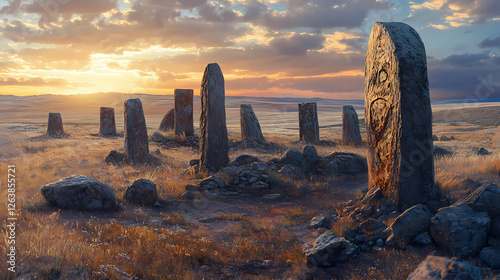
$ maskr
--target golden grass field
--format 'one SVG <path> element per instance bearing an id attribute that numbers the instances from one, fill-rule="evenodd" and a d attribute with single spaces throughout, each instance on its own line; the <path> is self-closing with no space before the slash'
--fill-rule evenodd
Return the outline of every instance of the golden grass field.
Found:
<path id="1" fill-rule="evenodd" d="M 75 275 L 85 271 L 94 279 L 405 279 L 428 254 L 434 252 L 434 247 L 409 247 L 405 251 L 389 248 L 364 253 L 358 258 L 329 269 L 308 268 L 302 253 L 302 244 L 314 240 L 322 231 L 307 229 L 307 222 L 314 216 L 340 214 L 342 204 L 360 193 L 366 186 L 367 176 L 344 176 L 311 183 L 312 191 L 308 196 L 300 196 L 295 189 L 306 181 L 293 181 L 283 177 L 283 187 L 275 191 L 289 198 L 281 201 L 264 201 L 258 198 L 244 198 L 227 201 L 203 199 L 185 201 L 179 198 L 187 184 L 195 184 L 201 181 L 183 173 L 190 159 L 198 157 L 197 151 L 189 147 L 163 148 L 150 141 L 150 152 L 160 148 L 163 166 L 127 166 L 121 167 L 105 164 L 104 159 L 110 150 L 117 150 L 123 146 L 123 138 L 103 138 L 91 135 L 98 132 L 98 104 L 96 109 L 86 114 L 76 114 L 68 120 L 62 115 L 68 138 L 28 141 L 30 137 L 42 135 L 46 130 L 46 113 L 38 107 L 33 113 L 45 116 L 29 118 L 29 110 L 12 110 L 0 120 L 0 149 L 1 177 L 0 206 L 1 220 L 6 219 L 6 165 L 16 164 L 17 185 L 16 204 L 19 216 L 16 240 L 18 257 L 19 274 L 36 273 L 48 279 L 60 272 Z M 456 198 L 471 191 L 470 181 L 500 183 L 500 152 L 497 148 L 500 141 L 500 132 L 488 118 L 498 118 L 498 109 L 475 107 L 476 111 L 491 110 L 487 115 L 470 113 L 463 120 L 457 117 L 449 122 L 435 117 L 434 134 L 452 136 L 457 140 L 434 142 L 438 146 L 453 150 L 454 156 L 435 158 L 436 181 L 450 198 Z M 90 176 L 111 186 L 121 204 L 121 210 L 107 213 L 82 212 L 56 209 L 46 204 L 40 192 L 40 186 L 73 174 Z M 255 111 L 263 126 L 264 135 L 269 142 L 276 143 L 278 148 L 270 150 L 254 149 L 232 149 L 229 155 L 252 154 L 264 161 L 276 157 L 286 149 L 302 150 L 304 143 L 298 143 L 298 132 L 293 123 L 297 108 L 292 106 L 283 121 L 288 124 L 271 126 L 279 122 L 273 114 L 264 114 L 262 108 Z M 158 208 L 132 206 L 122 200 L 126 185 L 138 178 L 150 179 L 157 184 L 159 197 L 167 202 L 166 206 Z M 341 105 L 321 109 L 321 102 L 317 102 L 320 113 L 321 139 L 340 142 L 341 130 L 339 119 Z M 6 228 L 3 222 L 0 226 L 0 264 L 0 280 L 13 276 L 4 269 L 6 261 Z M 228 110 L 229 139 L 239 140 L 239 112 L 234 109 Z M 324 156 L 334 151 L 346 151 L 366 156 L 366 148 L 332 147 L 317 146 L 319 155 Z M 145 104 L 146 117 L 150 136 L 156 130 L 163 114 L 156 111 L 150 115 Z M 332 230 L 340 234 L 352 226 L 340 218 Z M 471 150 L 482 146 L 493 153 L 487 156 L 474 155 Z M 435 116 L 446 116 L 452 108 L 435 108 Z M 117 109 L 117 132 L 123 132 L 121 116 Z M 357 108 L 362 120 L 362 109 Z M 195 128 L 198 116 L 195 111 Z M 17 113 L 21 121 L 15 121 Z"/>

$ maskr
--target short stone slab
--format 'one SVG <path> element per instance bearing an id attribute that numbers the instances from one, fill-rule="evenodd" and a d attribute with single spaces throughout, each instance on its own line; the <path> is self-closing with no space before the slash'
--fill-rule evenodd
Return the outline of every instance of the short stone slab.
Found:
<path id="1" fill-rule="evenodd" d="M 99 210 L 112 210 L 116 208 L 117 202 L 112 188 L 106 184 L 89 177 L 81 175 L 72 175 L 58 181 L 45 185 L 41 187 L 41 192 L 45 199 L 52 205 L 62 209 L 86 210 L 90 211 Z"/>
<path id="2" fill-rule="evenodd" d="M 128 185 L 126 191 L 124 195 L 124 200 L 136 205 L 151 206 L 155 204 L 158 199 L 157 190 L 156 184 L 151 181 L 147 179 L 138 179 Z"/>
<path id="3" fill-rule="evenodd" d="M 420 280 L 424 279 L 429 280 L 454 280 L 459 279 L 466 280 L 478 280 L 482 279 L 481 274 L 481 270 L 477 267 L 463 262 L 450 259 L 445 257 L 434 256 L 428 255 L 425 260 L 421 262 L 415 271 L 408 276 L 407 280 Z"/>

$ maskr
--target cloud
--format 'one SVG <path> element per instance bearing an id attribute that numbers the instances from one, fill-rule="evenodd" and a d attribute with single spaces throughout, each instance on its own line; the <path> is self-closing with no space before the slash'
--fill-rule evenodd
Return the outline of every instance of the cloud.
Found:
<path id="1" fill-rule="evenodd" d="M 79 15 L 100 15 L 100 14 L 111 10 L 117 8 L 117 0 L 87 0 L 83 1 L 69 0 L 60 1 L 50 0 L 36 0 L 27 3 L 23 6 L 23 10 L 28 13 L 40 14 L 39 26 L 44 26 L 51 22 L 57 21 L 61 15 L 69 19 L 73 14 Z"/>
<path id="2" fill-rule="evenodd" d="M 498 37 L 493 39 L 487 38 L 483 40 L 483 41 L 479 43 L 479 47 L 482 48 L 491 48 L 495 47 L 500 48 L 500 37 Z"/>
<path id="3" fill-rule="evenodd" d="M 0 10 L 0 14 L 13 14 L 17 13 L 21 5 L 22 0 L 10 0 L 8 5 L 3 6 Z"/>
<path id="4" fill-rule="evenodd" d="M 57 87 L 66 86 L 68 85 L 68 81 L 63 79 L 53 79 L 47 80 L 41 77 L 23 78 L 11 78 L 13 77 L 5 78 L 1 78 L 0 76 L 0 86 L 26 86 L 49 87 Z"/>
<path id="5" fill-rule="evenodd" d="M 325 40 L 325 36 L 306 34 L 295 34 L 288 38 L 275 38 L 270 42 L 271 46 L 281 54 L 288 55 L 304 55 L 309 50 L 318 50 L 323 48 L 323 43 Z"/>

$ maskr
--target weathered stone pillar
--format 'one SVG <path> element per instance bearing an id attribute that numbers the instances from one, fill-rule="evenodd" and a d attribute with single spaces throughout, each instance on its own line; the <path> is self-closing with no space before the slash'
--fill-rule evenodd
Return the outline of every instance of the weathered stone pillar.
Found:
<path id="1" fill-rule="evenodd" d="M 50 136 L 51 137 L 62 137 L 65 135 L 63 127 L 62 118 L 60 113 L 49 113 L 48 119 L 48 123 L 46 135 Z"/>
<path id="2" fill-rule="evenodd" d="M 211 63 L 206 67 L 201 86 L 201 104 L 200 127 L 199 147 L 200 155 L 200 168 L 211 171 L 217 171 L 221 168 L 227 166 L 229 162 L 228 152 L 229 146 L 226 123 L 225 100 L 224 78 L 218 63 Z"/>
<path id="3" fill-rule="evenodd" d="M 104 107 L 100 107 L 100 129 L 99 134 L 103 136 L 111 135 L 115 135 L 116 133 L 116 126 L 115 121 L 114 108 Z"/>
<path id="4" fill-rule="evenodd" d="M 342 140 L 342 145 L 347 146 L 361 146 L 362 142 L 360 132 L 358 115 L 353 106 L 351 105 L 343 105 L 343 119 L 342 117 L 343 124 L 342 129 L 343 127 Z"/>
<path id="5" fill-rule="evenodd" d="M 174 129 L 175 114 L 175 110 L 173 109 L 171 109 L 163 118 L 161 122 L 159 127 L 159 131 L 165 132 L 166 131 Z"/>
<path id="6" fill-rule="evenodd" d="M 432 113 L 430 103 L 425 47 L 418 34 L 413 28 L 403 23 L 383 23 L 377 22 L 372 29 L 367 49 L 365 72 L 365 115 L 368 145 L 369 188 L 379 186 L 385 196 L 394 199 L 400 210 L 404 210 L 416 204 L 421 203 L 432 197 L 436 192 L 434 181 L 434 171 L 432 149 Z"/>
<path id="7" fill-rule="evenodd" d="M 194 135 L 193 118 L 193 89 L 175 89 L 174 93 L 175 101 L 175 122 L 174 126 L 176 135 L 180 135 L 184 133 L 186 136 L 190 136 Z"/>
<path id="8" fill-rule="evenodd" d="M 260 125 L 258 120 L 253 110 L 251 105 L 247 104 L 242 104 L 240 107 L 240 117 L 241 133 L 242 141 L 255 141 L 261 144 L 267 144 L 262 133 Z"/>
<path id="9" fill-rule="evenodd" d="M 149 157 L 148 134 L 141 100 L 137 98 L 135 99 L 129 99 L 124 102 L 124 124 L 125 130 L 124 135 L 125 141 L 124 146 L 124 150 L 128 155 L 129 160 L 134 163 L 143 163 L 148 161 Z"/>
<path id="10" fill-rule="evenodd" d="M 298 105 L 299 109 L 299 125 L 300 141 L 311 143 L 315 143 L 319 142 L 319 126 L 317 112 L 317 105 L 315 101 L 310 103 L 301 103 Z"/>

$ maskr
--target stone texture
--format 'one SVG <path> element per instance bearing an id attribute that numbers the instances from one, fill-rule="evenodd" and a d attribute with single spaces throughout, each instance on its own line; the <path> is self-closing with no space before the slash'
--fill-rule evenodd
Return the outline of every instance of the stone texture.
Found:
<path id="1" fill-rule="evenodd" d="M 300 141 L 311 143 L 315 143 L 319 142 L 319 126 L 317 112 L 317 105 L 314 101 L 310 103 L 302 103 L 298 104 L 299 112 L 299 125 Z"/>
<path id="2" fill-rule="evenodd" d="M 49 113 L 48 119 L 48 123 L 46 135 L 50 136 L 51 137 L 62 137 L 65 135 L 63 127 L 62 118 L 60 113 Z"/>
<path id="3" fill-rule="evenodd" d="M 300 167 L 301 166 L 304 159 L 303 154 L 300 152 L 292 150 L 287 150 L 281 157 L 280 159 L 280 163 L 284 164 L 288 164 L 294 166 Z"/>
<path id="4" fill-rule="evenodd" d="M 351 256 L 357 253 L 359 250 L 356 245 L 351 243 L 342 237 L 338 237 L 335 233 L 331 232 L 321 234 L 312 244 L 307 244 L 304 248 L 304 252 L 308 264 L 319 266 L 328 267 L 332 266 L 336 263 L 344 262 Z"/>
<path id="5" fill-rule="evenodd" d="M 104 107 L 100 107 L 100 129 L 99 134 L 103 136 L 114 135 L 116 135 L 116 128 L 115 119 L 114 108 Z"/>
<path id="6" fill-rule="evenodd" d="M 157 188 L 156 184 L 151 181 L 147 179 L 138 179 L 133 182 L 127 186 L 124 196 L 124 200 L 128 201 L 133 204 L 138 205 L 150 206 L 154 205 L 158 198 L 157 192 Z"/>
<path id="7" fill-rule="evenodd" d="M 242 141 L 255 141 L 260 144 L 267 144 L 262 133 L 260 125 L 258 120 L 253 110 L 251 105 L 247 104 L 242 104 L 240 107 L 240 115 L 241 135 Z"/>
<path id="8" fill-rule="evenodd" d="M 343 112 L 342 119 L 343 123 L 342 130 L 343 128 L 342 137 L 342 145 L 347 146 L 361 146 L 362 144 L 361 136 L 360 132 L 358 115 L 353 106 L 351 105 L 343 105 Z"/>
<path id="9" fill-rule="evenodd" d="M 497 217 L 490 218 L 492 219 L 490 231 L 491 235 L 492 235 L 496 238 L 500 238 L 500 216 L 495 216 Z"/>
<path id="10" fill-rule="evenodd" d="M 409 244 L 418 234 L 429 231 L 431 223 L 431 219 L 433 215 L 427 206 L 419 204 L 408 209 L 398 216 L 390 226 L 392 233 L 389 239 L 392 239 L 399 244 Z"/>
<path id="11" fill-rule="evenodd" d="M 333 152 L 328 155 L 323 159 L 320 162 L 318 166 L 319 173 L 324 176 L 329 176 L 334 175 L 336 176 L 348 174 L 353 174 L 365 172 L 367 171 L 367 163 L 366 158 L 353 153 Z"/>
<path id="12" fill-rule="evenodd" d="M 431 235 L 439 247 L 451 253 L 456 257 L 463 258 L 477 255 L 482 248 L 487 244 L 489 230 L 491 221 L 486 212 L 477 212 L 466 205 L 459 205 L 441 208 L 435 216 L 431 220 Z"/>
<path id="13" fill-rule="evenodd" d="M 224 78 L 221 70 L 218 64 L 212 63 L 207 66 L 205 70 L 201 86 L 201 105 L 200 128 L 199 146 L 200 158 L 200 168 L 211 171 L 218 171 L 219 169 L 228 165 L 229 161 L 228 153 L 229 149 L 229 143 L 227 134 L 225 104 L 225 97 Z"/>
<path id="14" fill-rule="evenodd" d="M 321 216 L 316 217 L 312 218 L 308 225 L 308 228 L 316 229 L 323 228 L 331 228 L 331 221 L 327 217 Z"/>
<path id="15" fill-rule="evenodd" d="M 424 280 L 422 279 L 431 280 L 482 280 L 481 271 L 478 267 L 459 261 L 454 260 L 444 257 L 428 255 L 425 260 L 421 262 L 415 271 L 408 276 L 407 280 Z"/>
<path id="16" fill-rule="evenodd" d="M 230 164 L 232 166 L 237 166 L 248 165 L 254 162 L 258 162 L 260 160 L 256 157 L 251 155 L 242 154 L 244 155 L 238 155 L 231 159 Z"/>
<path id="17" fill-rule="evenodd" d="M 172 109 L 168 111 L 168 112 L 163 118 L 161 122 L 159 127 L 159 131 L 165 132 L 174 129 L 175 117 L 175 111 L 176 110 Z"/>
<path id="18" fill-rule="evenodd" d="M 116 208 L 117 202 L 112 188 L 109 186 L 92 178 L 80 175 L 72 175 L 70 176 L 48 184 L 41 187 L 41 192 L 45 199 L 52 205 L 62 209 L 87 210 L 91 211 L 96 210 L 111 210 Z"/>
<path id="19" fill-rule="evenodd" d="M 193 116 L 193 89 L 175 89 L 174 93 L 175 101 L 175 120 L 174 127 L 176 136 L 177 135 L 185 134 L 186 136 L 190 136 L 194 135 Z"/>
<path id="20" fill-rule="evenodd" d="M 494 269 L 500 269 L 500 247 L 486 247 L 481 250 L 481 251 L 479 255 L 479 258 L 484 261 L 487 265 Z"/>
<path id="21" fill-rule="evenodd" d="M 433 155 L 439 157 L 445 156 L 449 156 L 453 155 L 453 152 L 440 147 L 434 146 L 433 151 Z"/>
<path id="22" fill-rule="evenodd" d="M 301 169 L 304 174 L 308 174 L 316 170 L 316 169 L 319 164 L 321 159 L 318 155 L 317 151 L 315 147 L 310 145 L 306 145 L 303 149 L 302 156 L 303 154 L 303 160 Z"/>
<path id="23" fill-rule="evenodd" d="M 147 129 L 141 100 L 137 98 L 138 99 L 129 99 L 124 102 L 124 126 L 125 130 L 124 135 L 125 141 L 124 146 L 124 150 L 127 154 L 130 161 L 134 163 L 143 163 L 148 161 L 149 155 L 149 150 Z"/>
<path id="24" fill-rule="evenodd" d="M 490 217 L 500 216 L 500 188 L 493 184 L 485 184 L 475 190 L 469 195 L 462 198 L 452 205 L 460 205 L 464 204 L 470 207 L 474 210 L 478 212 L 487 212 Z"/>
<path id="25" fill-rule="evenodd" d="M 434 183 L 434 166 L 432 152 L 432 113 L 430 103 L 425 47 L 416 31 L 405 23 L 389 22 L 377 22 L 373 27 L 370 35 L 366 57 L 365 74 L 365 114 L 368 148 L 369 188 L 379 186 L 386 197 L 393 198 L 401 211 L 432 198 L 436 191 L 436 187 Z"/>

